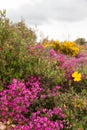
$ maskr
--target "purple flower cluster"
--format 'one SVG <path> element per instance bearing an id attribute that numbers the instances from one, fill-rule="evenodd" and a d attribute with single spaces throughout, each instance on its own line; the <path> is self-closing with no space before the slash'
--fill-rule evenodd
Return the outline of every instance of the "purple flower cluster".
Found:
<path id="1" fill-rule="evenodd" d="M 41 94 L 40 98 L 44 99 L 48 97 L 53 97 L 61 95 L 60 94 L 59 90 L 62 88 L 59 86 L 54 87 L 51 91 L 49 88 L 42 94 Z"/>
<path id="2" fill-rule="evenodd" d="M 59 117 L 64 118 L 64 114 L 62 114 L 62 109 L 60 108 L 55 108 L 52 110 L 43 109 L 42 111 L 38 111 L 34 113 L 33 112 L 30 118 L 30 120 L 28 126 L 17 126 L 13 129 L 16 130 L 59 130 L 64 128 L 63 123 L 62 121 L 58 119 Z M 57 120 L 52 120 L 53 116 L 57 115 L 55 116 L 57 116 L 56 119 Z"/>
<path id="3" fill-rule="evenodd" d="M 65 60 L 61 66 L 62 69 L 63 67 L 65 74 L 66 78 L 71 79 L 72 79 L 72 73 L 77 70 L 79 69 L 81 71 L 80 69 L 84 67 L 84 69 L 87 65 L 87 60 L 86 56 L 82 55 L 77 56 L 79 57 L 74 57 L 70 58 L 72 57 L 69 58 L 69 57 Z M 84 76 L 83 77 L 84 79 Z"/>
<path id="4" fill-rule="evenodd" d="M 36 102 L 36 99 L 42 98 L 41 95 L 43 96 L 48 96 L 49 98 L 52 96 L 54 96 L 60 93 L 58 92 L 61 86 L 57 86 L 53 88 L 53 90 L 48 89 L 47 91 L 40 87 L 41 83 L 40 82 L 40 77 L 36 78 L 32 76 L 28 78 L 28 80 L 24 83 L 23 81 L 21 82 L 16 79 L 13 79 L 12 84 L 8 86 L 8 89 L 5 89 L 0 92 L 0 121 L 5 123 L 9 121 L 10 119 L 10 123 L 16 125 L 15 127 L 10 130 L 59 130 L 64 128 L 63 123 L 62 121 L 64 117 L 64 115 L 61 108 L 55 108 L 55 107 L 51 109 L 41 108 L 36 111 L 32 112 L 30 111 L 32 106 L 34 102 L 34 99 Z M 43 92 L 43 95 L 42 94 Z"/>
<path id="5" fill-rule="evenodd" d="M 17 80 L 18 79 L 13 79 L 12 84 L 8 86 L 8 89 L 6 90 L 2 90 L 4 91 L 0 92 L 0 120 L 5 121 L 6 121 L 10 118 L 13 121 L 20 122 L 22 123 L 27 121 L 27 117 L 26 119 L 24 115 L 28 113 L 28 109 L 31 104 L 35 98 L 36 99 L 38 97 L 38 93 L 43 90 L 42 89 L 42 88 L 39 87 L 39 85 L 35 84 L 30 87 L 32 88 L 27 88 L 25 84 L 24 83 Z"/>
<path id="6" fill-rule="evenodd" d="M 39 45 L 33 46 L 29 46 L 28 50 L 30 55 L 36 56 L 42 53 L 43 51 L 44 53 L 44 47 L 43 46 L 38 44 Z"/>
<path id="7" fill-rule="evenodd" d="M 65 74 L 65 77 L 68 79 L 72 80 L 72 76 L 71 76 L 74 71 L 79 68 L 79 69 L 83 67 L 81 66 L 85 67 L 83 66 L 87 66 L 87 54 L 82 53 L 84 54 L 78 54 L 78 56 L 76 57 L 69 57 L 69 56 L 58 53 L 56 53 L 52 48 L 49 52 L 49 56 L 54 58 L 60 63 L 58 64 L 60 67 L 60 69 L 63 69 Z"/>
<path id="8" fill-rule="evenodd" d="M 56 53 L 54 49 L 50 49 L 49 54 L 50 58 L 51 57 L 57 58 L 56 59 L 60 64 L 61 65 L 65 60 L 65 55 L 60 53 Z"/>

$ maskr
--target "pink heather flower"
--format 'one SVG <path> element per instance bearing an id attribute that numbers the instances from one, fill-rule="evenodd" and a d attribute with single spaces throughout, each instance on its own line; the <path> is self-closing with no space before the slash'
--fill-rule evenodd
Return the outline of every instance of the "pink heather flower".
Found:
<path id="1" fill-rule="evenodd" d="M 43 52 L 44 51 L 44 47 L 41 45 L 36 45 L 36 48 L 41 50 Z"/>
<path id="2" fill-rule="evenodd" d="M 41 110 L 43 111 L 41 112 L 46 113 L 47 109 L 45 108 Z"/>
<path id="3" fill-rule="evenodd" d="M 55 49 L 50 49 L 49 54 L 51 56 L 53 56 L 57 53 L 53 50 Z"/>
<path id="4" fill-rule="evenodd" d="M 12 81 L 13 84 L 14 82 L 14 84 L 18 82 L 18 80 L 14 78 Z"/>
<path id="5" fill-rule="evenodd" d="M 55 86 L 57 87 L 53 88 L 53 91 L 56 91 L 60 89 L 62 87 L 58 86 Z"/>
<path id="6" fill-rule="evenodd" d="M 45 99 L 46 97 L 46 95 L 44 94 L 40 96 L 42 97 L 41 98 Z"/>
<path id="7" fill-rule="evenodd" d="M 60 89 L 60 86 L 56 86 L 54 90 L 50 90 L 49 88 L 46 92 L 43 88 L 40 87 L 40 78 L 36 78 L 32 76 L 32 77 L 29 78 L 26 83 L 18 81 L 17 79 L 13 79 L 12 84 L 8 86 L 8 89 L 4 90 L 1 92 L 0 93 L 0 120 L 3 122 L 7 122 L 9 117 L 13 124 L 15 121 L 16 126 L 11 130 L 60 130 L 64 128 L 63 123 L 61 119 L 65 118 L 64 117 L 64 113 L 63 115 L 62 110 L 61 108 L 54 108 L 49 110 L 45 108 L 43 108 L 34 112 L 32 112 L 29 116 L 30 109 L 31 111 L 31 107 L 33 104 L 35 100 L 36 103 L 37 99 L 39 100 L 40 97 L 45 98 L 46 98 L 47 95 L 49 98 L 49 95 L 52 96 L 51 94 L 55 95 L 60 92 L 57 91 Z M 58 116 L 59 117 L 55 120 L 52 120 L 52 119 L 54 115 Z"/>
<path id="8" fill-rule="evenodd" d="M 33 80 L 31 87 L 29 88 L 24 84 L 26 83 L 21 82 L 16 79 L 13 79 L 12 84 L 8 86 L 8 89 L 6 90 L 2 90 L 4 91 L 0 92 L 0 107 L 1 105 L 0 110 L 0 118 L 3 122 L 4 117 L 6 121 L 7 120 L 9 119 L 7 118 L 11 118 L 13 121 L 22 122 L 26 122 L 28 120 L 25 116 L 25 114 L 27 114 L 29 110 L 28 109 L 34 100 L 38 98 L 38 94 L 42 91 L 42 87 L 41 89 L 38 83 L 40 82 L 33 83 L 35 82 Z"/>

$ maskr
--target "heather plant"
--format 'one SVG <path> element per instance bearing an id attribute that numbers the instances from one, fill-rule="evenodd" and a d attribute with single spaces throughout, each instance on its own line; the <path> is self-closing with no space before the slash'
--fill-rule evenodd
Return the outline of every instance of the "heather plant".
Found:
<path id="1" fill-rule="evenodd" d="M 40 80 L 39 76 L 38 79 L 34 77 L 32 77 L 27 80 L 26 83 L 18 81 L 17 79 L 13 79 L 12 84 L 8 86 L 8 88 L 1 91 L 0 94 L 0 121 L 4 122 L 4 123 L 8 122 L 11 124 L 17 125 L 13 128 L 16 129 L 20 129 L 24 128 L 27 129 L 27 128 L 31 130 L 34 129 L 46 129 L 48 128 L 50 130 L 52 129 L 59 130 L 64 128 L 63 123 L 64 115 L 61 108 L 57 108 L 53 105 L 52 107 L 51 105 L 51 109 L 46 109 L 45 106 L 39 107 L 38 106 L 37 110 L 32 108 L 33 107 L 34 101 L 41 100 L 39 99 L 44 97 L 43 96 L 42 94 L 39 93 L 45 93 L 43 92 L 47 91 L 40 87 Z M 58 90 L 59 92 L 60 86 L 56 86 L 52 91 L 52 94 L 50 89 L 49 93 L 45 96 L 51 97 L 60 94 L 55 91 Z M 50 104 L 50 99 L 49 102 Z M 41 95 L 41 97 L 39 96 Z M 31 110 L 33 109 L 33 111 Z"/>
<path id="2" fill-rule="evenodd" d="M 30 111 L 35 112 L 33 111 L 41 110 L 43 108 L 50 109 L 54 109 L 52 108 L 56 107 L 55 100 L 55 96 L 59 96 L 60 94 L 61 87 L 59 86 L 57 86 L 52 89 L 51 89 L 47 88 L 49 89 L 45 88 L 40 94 L 39 99 L 35 100 L 30 110 Z"/>
<path id="3" fill-rule="evenodd" d="M 38 76 L 39 74 L 42 78 L 43 82 L 43 84 L 47 82 L 47 85 L 45 85 L 50 87 L 53 83 L 53 87 L 62 81 L 63 73 L 64 72 L 59 69 L 56 69 L 56 59 L 48 55 L 48 51 L 44 50 L 43 46 L 35 44 L 34 44 L 28 40 L 28 37 L 31 37 L 31 33 L 34 40 L 33 32 L 27 29 L 27 28 L 24 23 L 20 22 L 20 23 L 13 25 L 15 24 L 10 25 L 9 21 L 8 24 L 9 25 L 8 29 L 10 28 L 9 34 L 7 39 L 3 42 L 2 50 L 0 50 L 0 65 L 1 63 L 0 71 L 1 75 L 0 76 L 0 80 L 2 87 L 3 85 L 3 83 L 9 83 L 14 78 L 21 79 L 26 77 L 32 75 Z M 29 32 L 26 34 L 26 32 L 26 31 Z M 21 33 L 25 33 L 24 35 Z M 6 19 L 5 17 L 4 20 Z M 5 28 L 4 29 L 6 32 Z"/>
<path id="4" fill-rule="evenodd" d="M 64 74 L 63 71 L 58 68 L 59 66 L 56 65 L 59 64 L 58 63 L 58 62 L 57 58 L 56 58 L 52 56 L 50 56 L 50 50 L 48 51 L 44 50 L 43 46 L 42 46 L 38 44 L 39 45 L 34 46 L 30 46 L 28 50 L 29 59 L 28 68 L 27 66 L 28 70 L 29 71 L 26 71 L 26 73 L 28 76 L 27 72 L 30 73 L 32 75 L 38 76 L 38 74 L 41 78 L 42 85 L 43 87 L 47 87 L 51 88 L 53 85 L 53 87 L 61 83 L 64 78 Z M 58 67 L 56 69 L 56 66 Z"/>
<path id="5" fill-rule="evenodd" d="M 62 130 L 60 129 L 69 130 L 78 129 L 85 130 L 87 127 L 87 92 L 86 94 L 87 88 L 87 61 L 86 46 L 79 46 L 72 42 L 66 42 L 68 41 L 63 42 L 55 41 L 51 40 L 51 41 L 46 40 L 42 43 L 36 43 L 36 37 L 35 32 L 28 28 L 23 21 L 13 24 L 6 16 L 6 11 L 0 11 L 0 125 L 9 130 Z"/>
<path id="6" fill-rule="evenodd" d="M 12 128 L 10 129 L 31 129 L 29 130 L 36 129 L 41 129 L 46 130 L 44 129 L 55 130 L 66 129 L 84 128 L 85 130 L 86 126 L 86 111 L 87 106 L 86 99 L 87 94 L 85 89 L 80 93 L 77 94 L 74 90 L 74 89 L 69 90 L 68 92 L 62 93 L 61 92 L 61 88 L 63 87 L 57 86 L 52 89 L 42 89 L 41 86 L 40 77 L 36 78 L 37 77 L 29 77 L 25 84 L 22 80 L 22 82 L 17 81 L 19 80 L 14 79 L 12 84 L 7 87 L 9 88 L 1 91 L 3 92 L 0 92 L 0 106 L 1 104 L 0 111 L 0 121 L 6 121 L 11 123 L 9 124 L 14 124 L 8 129 Z M 64 114 L 62 112 L 62 108 L 65 115 L 64 117 Z M 53 105 L 52 103 L 53 101 Z"/>
<path id="7" fill-rule="evenodd" d="M 61 84 L 61 83 L 64 79 L 64 75 L 63 70 L 59 69 L 59 65 L 62 62 L 61 57 L 63 58 L 64 57 L 59 54 L 57 57 L 56 51 L 54 55 L 56 56 L 52 56 L 52 50 L 46 51 L 41 45 L 37 44 L 36 45 L 32 45 L 27 48 L 27 51 L 25 46 L 25 48 L 21 47 L 20 50 L 20 54 L 15 57 L 15 52 L 13 51 L 10 53 L 7 52 L 6 56 L 8 57 L 6 59 L 10 65 L 0 66 L 4 69 L 0 70 L 3 72 L 3 75 L 1 75 L 1 80 L 5 85 L 5 82 L 9 82 L 11 79 L 15 77 L 15 78 L 22 79 L 22 78 L 27 79 L 30 75 L 38 77 L 38 75 L 40 76 L 43 83 L 43 87 L 51 87 L 56 85 Z M 12 59 L 13 57 L 14 55 L 14 60 Z M 10 62 L 9 60 L 10 58 Z M 59 62 L 58 60 L 59 58 Z"/>
<path id="8" fill-rule="evenodd" d="M 54 108 L 53 110 L 42 109 L 42 111 L 38 111 L 34 113 L 33 112 L 30 118 L 30 121 L 28 125 L 29 126 L 17 126 L 13 129 L 16 130 L 23 129 L 24 130 L 24 128 L 27 130 L 27 129 L 32 130 L 32 129 L 37 130 L 37 129 L 40 130 L 40 129 L 47 130 L 60 130 L 64 128 L 63 123 L 60 119 L 61 117 L 61 119 L 64 118 L 64 114 L 62 114 L 62 112 L 61 108 L 57 109 L 58 108 Z"/>
<path id="9" fill-rule="evenodd" d="M 42 90 L 39 85 L 35 84 L 33 86 L 33 83 L 31 88 L 27 88 L 23 82 L 18 81 L 15 79 L 13 79 L 13 81 L 11 85 L 9 85 L 7 90 L 2 90 L 4 91 L 0 92 L 0 107 L 1 105 L 0 112 L 0 120 L 3 121 L 8 121 L 9 117 L 11 121 L 14 122 L 18 122 L 23 123 L 28 121 L 28 120 L 25 116 L 26 113 L 27 115 L 28 111 L 28 107 L 30 106 L 34 99 L 36 99 L 38 97 L 38 93 Z"/>
<path id="10" fill-rule="evenodd" d="M 54 62 L 56 63 L 54 67 L 56 67 L 57 71 L 60 70 L 62 70 L 63 74 L 64 75 L 61 75 L 60 79 L 63 79 L 60 81 L 62 82 L 57 84 L 63 85 L 61 86 L 65 88 L 63 89 L 68 89 L 73 86 L 74 86 L 75 90 L 77 90 L 77 92 L 82 92 L 80 91 L 84 88 L 87 88 L 86 85 L 87 87 L 87 81 L 86 83 L 87 77 L 87 72 L 86 70 L 87 66 L 86 68 L 87 64 L 87 55 L 83 53 L 81 53 L 85 51 L 81 50 L 83 51 L 79 53 L 81 54 L 79 54 L 75 57 L 71 57 L 67 55 L 62 54 L 57 52 L 53 49 L 49 49 L 48 52 L 49 50 L 49 56 L 51 59 L 51 63 L 52 61 L 52 60 L 55 61 L 53 59 L 57 60 Z M 73 77 L 72 75 L 75 73 L 78 73 Z M 64 77 L 65 75 L 65 79 Z M 78 78 L 78 82 L 77 80 Z"/>
<path id="11" fill-rule="evenodd" d="M 78 87 L 80 91 L 82 88 L 85 88 L 87 83 L 86 84 L 87 74 L 86 67 L 87 69 L 86 65 L 87 67 L 87 56 L 86 54 L 82 54 L 83 51 L 75 57 L 70 57 L 70 56 L 59 53 L 58 53 L 52 49 L 50 49 L 49 53 L 50 57 L 53 57 L 57 60 L 56 65 L 56 69 L 58 66 L 58 69 L 62 70 L 64 74 L 65 78 L 65 81 L 63 77 L 62 79 L 63 79 L 61 83 L 62 87 L 65 86 L 65 88 L 67 88 L 73 86 L 78 89 Z M 78 75 L 78 74 L 74 77 L 72 76 L 73 72 L 74 74 L 75 72 L 80 73 L 80 79 L 77 84 L 77 81 L 74 81 L 74 79 L 77 79 Z M 79 87 L 80 85 L 80 89 Z"/>

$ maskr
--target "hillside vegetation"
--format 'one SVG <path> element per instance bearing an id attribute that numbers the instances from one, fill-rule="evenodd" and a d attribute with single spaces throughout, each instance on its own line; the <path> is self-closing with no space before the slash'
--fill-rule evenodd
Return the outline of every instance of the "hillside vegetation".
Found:
<path id="1" fill-rule="evenodd" d="M 14 24 L 6 17 L 6 11 L 0 11 L 0 129 L 7 130 L 87 130 L 87 49 L 87 45 L 81 44 L 76 43 L 78 42 L 71 41 L 73 42 L 68 41 L 60 42 L 61 41 L 50 40 L 46 39 L 39 43 L 35 42 L 37 37 L 35 33 L 32 29 L 27 27 L 23 20 L 19 22 Z"/>

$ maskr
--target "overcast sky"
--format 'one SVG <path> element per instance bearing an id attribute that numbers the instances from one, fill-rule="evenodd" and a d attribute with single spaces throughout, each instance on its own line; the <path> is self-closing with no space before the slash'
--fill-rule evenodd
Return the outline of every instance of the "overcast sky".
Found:
<path id="1" fill-rule="evenodd" d="M 48 36 L 48 38 L 58 40 L 62 40 L 60 41 L 67 40 L 72 40 L 70 41 L 77 39 L 78 37 L 82 37 L 86 39 L 87 41 L 87 0 L 0 0 L 0 10 L 2 9 L 6 9 L 7 13 L 7 17 L 8 17 L 14 22 L 20 21 L 22 17 L 24 19 L 25 19 L 26 24 L 34 28 L 35 28 L 36 31 L 39 37 L 44 38 Z"/>

